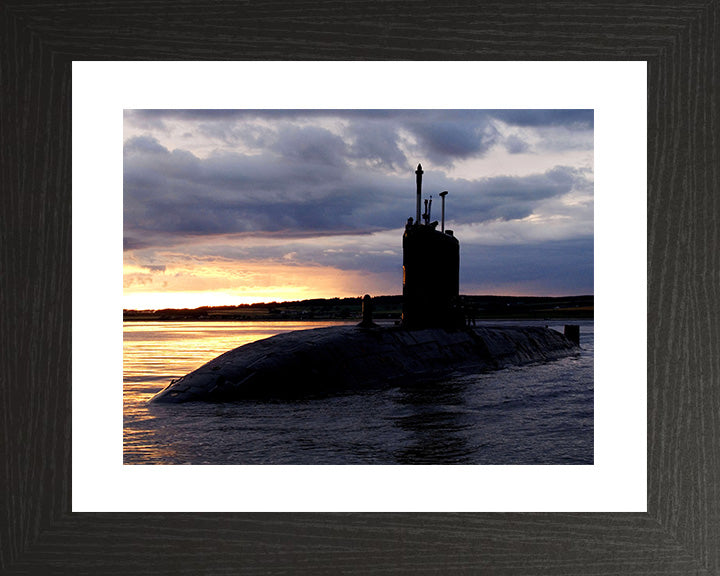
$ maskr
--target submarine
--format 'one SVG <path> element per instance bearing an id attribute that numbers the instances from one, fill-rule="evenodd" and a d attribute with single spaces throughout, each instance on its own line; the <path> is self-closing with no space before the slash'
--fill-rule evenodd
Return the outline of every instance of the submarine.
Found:
<path id="1" fill-rule="evenodd" d="M 437 221 L 431 221 L 432 198 L 426 199 L 421 216 L 423 170 L 419 163 L 416 172 L 416 215 L 408 218 L 403 235 L 403 300 L 402 319 L 398 325 L 380 326 L 372 320 L 372 297 L 365 295 L 362 302 L 362 321 L 358 324 L 292 331 L 240 346 L 219 356 L 170 384 L 150 399 L 149 403 L 179 403 L 193 401 L 226 402 L 246 399 L 301 398 L 336 392 L 370 390 L 374 388 L 432 383 L 434 379 L 464 372 L 488 371 L 535 362 L 553 360 L 579 352 L 579 326 L 565 326 L 565 333 L 539 326 L 475 326 L 466 317 L 459 294 L 459 242 L 452 230 L 445 230 L 445 201 L 448 191 L 441 192 L 442 216 L 439 230 Z"/>

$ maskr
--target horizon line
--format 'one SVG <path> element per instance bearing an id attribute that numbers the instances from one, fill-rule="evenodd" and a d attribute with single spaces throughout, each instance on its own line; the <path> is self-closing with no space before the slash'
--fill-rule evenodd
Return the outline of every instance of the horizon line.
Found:
<path id="1" fill-rule="evenodd" d="M 190 308 L 175 308 L 171 307 L 165 308 L 123 308 L 123 312 L 130 310 L 140 312 L 164 310 L 185 310 L 214 309 L 234 307 L 260 307 L 264 305 L 276 305 L 306 302 L 316 300 L 362 300 L 363 296 L 345 296 L 343 297 L 323 297 L 307 298 L 299 300 L 289 300 L 234 304 L 212 305 L 203 305 Z M 594 294 L 568 294 L 559 296 L 537 295 L 486 294 L 461 294 L 460 297 L 467 296 L 478 298 L 486 297 L 491 298 L 542 298 L 551 299 L 574 298 L 594 298 Z M 384 294 L 371 297 L 374 298 L 402 298 L 403 294 Z"/>

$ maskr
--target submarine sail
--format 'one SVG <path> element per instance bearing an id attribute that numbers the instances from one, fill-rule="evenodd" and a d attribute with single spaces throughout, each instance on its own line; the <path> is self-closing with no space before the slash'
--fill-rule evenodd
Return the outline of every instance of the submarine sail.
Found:
<path id="1" fill-rule="evenodd" d="M 460 263 L 459 242 L 451 230 L 444 231 L 444 205 L 447 192 L 443 192 L 443 231 L 436 230 L 438 221 L 430 222 L 431 202 L 426 201 L 426 212 L 414 221 L 409 218 L 403 236 L 403 303 L 402 326 L 408 329 L 439 328 L 459 328 L 465 323 L 459 302 L 459 269 Z M 419 163 L 416 171 L 417 179 L 417 215 L 419 215 L 423 168 Z"/>

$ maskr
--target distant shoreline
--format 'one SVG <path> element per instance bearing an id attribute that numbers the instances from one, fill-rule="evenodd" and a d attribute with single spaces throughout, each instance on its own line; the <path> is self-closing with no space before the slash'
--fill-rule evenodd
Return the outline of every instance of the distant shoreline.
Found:
<path id="1" fill-rule="evenodd" d="M 347 298 L 316 299 L 288 302 L 272 302 L 233 306 L 203 307 L 192 309 L 123 310 L 123 321 L 276 321 L 350 321 L 361 320 L 361 297 Z M 594 298 L 591 294 L 582 296 L 551 297 L 471 296 L 461 296 L 461 304 L 469 318 L 480 320 L 548 320 L 552 321 L 594 319 Z M 377 296 L 373 298 L 374 318 L 378 320 L 400 320 L 402 311 L 402 296 Z"/>

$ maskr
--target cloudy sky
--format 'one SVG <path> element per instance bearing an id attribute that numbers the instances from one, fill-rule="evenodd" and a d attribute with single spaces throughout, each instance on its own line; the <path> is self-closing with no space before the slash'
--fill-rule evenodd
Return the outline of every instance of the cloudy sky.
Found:
<path id="1" fill-rule="evenodd" d="M 402 233 L 407 218 L 415 214 L 415 167 L 422 162 L 424 197 L 433 196 L 433 220 L 440 217 L 440 192 L 447 189 L 446 224 L 461 242 L 460 290 L 462 294 L 568 295 L 593 294 L 593 110 L 125 110 L 124 121 L 124 308 L 146 309 L 266 302 L 321 297 L 398 294 L 402 292 Z"/>

